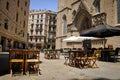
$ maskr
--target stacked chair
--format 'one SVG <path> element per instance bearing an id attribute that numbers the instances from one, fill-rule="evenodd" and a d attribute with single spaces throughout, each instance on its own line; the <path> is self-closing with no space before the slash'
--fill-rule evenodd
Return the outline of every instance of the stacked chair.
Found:
<path id="1" fill-rule="evenodd" d="M 39 65 L 40 61 L 40 57 L 39 52 L 38 50 L 28 50 L 27 52 L 26 50 L 26 54 L 25 65 L 25 71 L 29 73 L 29 74 L 32 73 L 37 72 L 39 76 L 40 72 Z"/>
<path id="2" fill-rule="evenodd" d="M 9 56 L 10 68 L 10 73 L 12 77 L 14 73 L 19 72 L 22 74 L 23 74 L 24 66 L 24 57 L 23 50 L 17 50 L 14 49 L 10 50 Z"/>
<path id="3" fill-rule="evenodd" d="M 22 74 L 22 75 L 28 73 L 29 73 L 30 76 L 30 73 L 34 73 L 37 72 L 39 76 L 40 72 L 40 68 L 39 67 L 40 63 L 39 65 L 40 61 L 40 52 L 37 50 L 26 50 L 20 49 L 22 50 L 18 49 L 11 49 L 9 55 L 10 70 L 10 73 L 12 77 L 14 73 L 18 72 Z"/>

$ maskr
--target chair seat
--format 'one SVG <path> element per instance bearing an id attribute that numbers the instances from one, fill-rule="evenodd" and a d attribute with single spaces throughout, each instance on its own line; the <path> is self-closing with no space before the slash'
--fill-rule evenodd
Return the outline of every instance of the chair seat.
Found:
<path id="1" fill-rule="evenodd" d="M 22 59 L 11 59 L 10 62 L 24 62 L 24 60 Z"/>
<path id="2" fill-rule="evenodd" d="M 39 62 L 39 60 L 37 59 L 27 59 L 26 62 Z"/>

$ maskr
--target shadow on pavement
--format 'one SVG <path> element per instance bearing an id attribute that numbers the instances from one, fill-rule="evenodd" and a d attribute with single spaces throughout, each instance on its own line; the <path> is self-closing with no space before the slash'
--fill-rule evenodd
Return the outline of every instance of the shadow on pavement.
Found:
<path id="1" fill-rule="evenodd" d="M 112 79 L 102 78 L 97 78 L 95 79 L 92 80 L 110 80 Z"/>
<path id="2" fill-rule="evenodd" d="M 69 79 L 72 80 L 80 80 L 82 79 L 72 78 L 74 79 Z M 84 79 L 83 78 L 83 80 L 84 80 Z"/>
<path id="3" fill-rule="evenodd" d="M 0 76 L 7 74 L 9 74 L 9 54 L 0 53 Z"/>
<path id="4" fill-rule="evenodd" d="M 102 78 L 98 78 L 94 79 L 83 79 L 82 80 L 111 80 L 112 79 Z M 73 78 L 74 79 L 69 79 L 72 80 L 80 80 L 81 79 Z"/>

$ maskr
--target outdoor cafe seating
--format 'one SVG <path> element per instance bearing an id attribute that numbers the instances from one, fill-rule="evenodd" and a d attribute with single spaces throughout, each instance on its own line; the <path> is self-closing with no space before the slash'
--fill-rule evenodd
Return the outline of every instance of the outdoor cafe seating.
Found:
<path id="1" fill-rule="evenodd" d="M 99 66 L 97 64 L 97 59 L 98 61 L 101 55 L 101 50 L 96 49 L 98 50 L 94 49 L 93 50 L 91 49 L 85 50 L 81 49 L 77 49 L 73 50 L 72 49 L 68 51 L 69 56 L 68 57 L 69 60 L 68 65 L 72 66 L 73 67 L 79 67 L 80 69 L 85 68 L 98 68 Z"/>
<path id="2" fill-rule="evenodd" d="M 9 57 L 10 71 L 11 76 L 13 76 L 13 74 L 18 73 L 22 74 L 20 75 L 26 74 L 26 72 L 29 72 L 30 75 L 30 71 L 33 71 L 31 72 L 36 71 L 39 73 L 40 70 L 38 69 L 40 69 L 38 63 L 39 65 L 40 59 L 40 52 L 37 50 L 33 50 L 19 49 L 10 49 L 9 53 Z"/>
<path id="3" fill-rule="evenodd" d="M 110 53 L 110 60 L 114 60 L 112 61 L 115 62 L 120 61 L 120 48 L 116 48 L 115 51 Z"/>
<path id="4" fill-rule="evenodd" d="M 113 49 L 105 48 L 103 49 L 102 50 L 101 55 L 101 59 L 99 60 L 110 62 L 115 62 L 119 61 L 120 57 L 120 48 Z"/>
<path id="5" fill-rule="evenodd" d="M 59 59 L 60 57 L 60 50 L 56 49 L 57 50 L 46 50 L 44 56 L 44 58 L 49 59 Z"/>
<path id="6" fill-rule="evenodd" d="M 71 49 L 67 48 L 64 48 L 62 52 L 62 53 L 64 56 L 65 60 L 64 64 L 67 65 L 68 63 L 69 56 L 69 52 L 67 52 Z"/>
<path id="7" fill-rule="evenodd" d="M 99 66 L 97 65 L 96 62 L 99 58 L 101 54 L 101 50 L 94 50 L 93 54 L 91 54 L 93 55 L 87 58 L 88 66 L 93 67 L 94 68 Z"/>

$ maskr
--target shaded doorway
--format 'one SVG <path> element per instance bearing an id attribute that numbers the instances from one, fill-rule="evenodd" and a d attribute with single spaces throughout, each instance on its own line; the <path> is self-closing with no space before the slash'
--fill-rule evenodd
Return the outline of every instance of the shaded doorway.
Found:
<path id="1" fill-rule="evenodd" d="M 6 48 L 6 38 L 5 37 L 1 37 L 1 42 L 2 48 L 2 52 L 5 52 Z"/>

